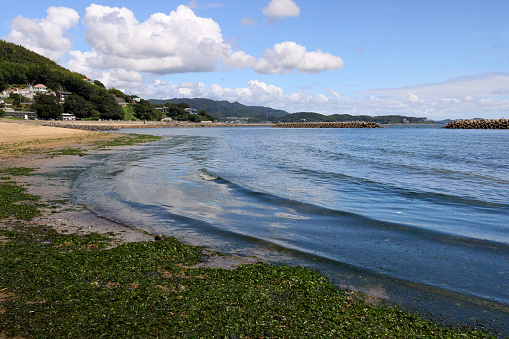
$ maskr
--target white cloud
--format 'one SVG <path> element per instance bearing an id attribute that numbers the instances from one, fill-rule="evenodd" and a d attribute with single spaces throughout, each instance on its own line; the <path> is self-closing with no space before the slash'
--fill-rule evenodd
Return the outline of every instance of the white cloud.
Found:
<path id="1" fill-rule="evenodd" d="M 274 45 L 273 49 L 267 49 L 262 57 L 253 66 L 254 70 L 260 73 L 271 74 L 280 74 L 289 73 L 296 69 L 302 73 L 318 73 L 327 70 L 339 69 L 344 67 L 344 62 L 339 56 L 335 56 L 329 53 L 325 53 L 319 50 L 312 52 L 308 52 L 305 47 L 293 42 L 287 41 Z"/>
<path id="2" fill-rule="evenodd" d="M 287 17 L 299 17 L 300 13 L 300 9 L 293 0 L 271 0 L 267 7 L 263 8 L 262 11 L 264 15 L 268 16 L 269 23 L 274 24 L 280 20 Z"/>
<path id="3" fill-rule="evenodd" d="M 161 13 L 154 14 L 144 22 L 139 22 L 131 10 L 124 8 L 110 7 L 93 4 L 86 9 L 86 14 L 83 22 L 87 29 L 85 36 L 86 41 L 97 55 L 94 61 L 96 67 L 108 68 L 115 67 L 124 68 L 129 71 L 148 72 L 161 74 L 191 72 L 206 72 L 215 70 L 221 58 L 230 52 L 230 47 L 223 39 L 219 25 L 211 19 L 198 17 L 189 7 L 180 6 L 168 15 Z"/>
<path id="4" fill-rule="evenodd" d="M 65 37 L 66 32 L 77 25 L 79 21 L 79 15 L 75 10 L 65 7 L 49 7 L 47 11 L 47 17 L 43 19 L 29 19 L 22 16 L 18 16 L 11 21 L 11 31 L 5 40 L 18 44 L 54 60 L 58 60 L 71 49 L 72 45 L 70 40 Z"/>
<path id="5" fill-rule="evenodd" d="M 223 58 L 223 62 L 230 67 L 237 69 L 249 68 L 255 64 L 256 64 L 257 60 L 255 57 L 249 55 L 242 51 L 237 51 Z"/>
<path id="6" fill-rule="evenodd" d="M 256 24 L 256 21 L 248 17 L 244 16 L 241 20 L 241 24 L 245 26 L 252 26 Z"/>
<path id="7" fill-rule="evenodd" d="M 326 114 L 377 115 L 397 114 L 406 116 L 425 117 L 436 120 L 451 118 L 472 118 L 476 117 L 495 118 L 507 117 L 509 108 L 509 100 L 499 100 L 468 96 L 460 98 L 447 97 L 439 98 L 419 98 L 410 92 L 402 99 L 373 96 L 365 97 L 353 97 L 343 96 L 333 90 L 329 90 L 326 94 L 308 95 L 302 92 L 284 93 L 283 88 L 256 80 L 248 81 L 247 87 L 229 88 L 214 84 L 208 88 L 202 83 L 183 83 L 179 85 L 171 83 L 156 82 L 155 85 L 143 87 L 142 96 L 148 98 L 203 97 L 218 100 L 237 101 L 246 105 L 259 105 L 285 110 L 291 113 L 305 111 Z"/>

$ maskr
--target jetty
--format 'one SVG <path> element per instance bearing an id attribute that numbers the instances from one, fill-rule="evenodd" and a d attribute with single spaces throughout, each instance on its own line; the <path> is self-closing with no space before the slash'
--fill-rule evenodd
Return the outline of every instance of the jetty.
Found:
<path id="1" fill-rule="evenodd" d="M 282 123 L 278 123 L 273 125 L 273 127 L 280 128 L 381 128 L 381 126 L 374 122 L 349 121 L 345 122 L 304 122 Z"/>
<path id="2" fill-rule="evenodd" d="M 467 119 L 465 120 L 456 120 L 450 122 L 442 128 L 452 129 L 509 129 L 509 119 Z"/>

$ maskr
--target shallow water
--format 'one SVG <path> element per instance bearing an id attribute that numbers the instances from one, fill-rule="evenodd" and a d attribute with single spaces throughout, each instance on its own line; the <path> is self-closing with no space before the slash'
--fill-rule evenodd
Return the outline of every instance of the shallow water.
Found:
<path id="1" fill-rule="evenodd" d="M 343 129 L 209 128 L 187 129 L 126 129 L 121 132 L 161 135 L 167 137 L 162 141 L 115 154 L 82 173 L 75 184 L 76 199 L 102 216 L 152 232 L 176 236 L 189 243 L 204 245 L 226 252 L 247 256 L 253 255 L 275 262 L 305 265 L 319 269 L 339 285 L 393 301 L 408 307 L 450 320 L 463 322 L 478 319 L 499 329 L 509 327 L 509 153 L 509 130 L 449 130 L 427 128 Z"/>

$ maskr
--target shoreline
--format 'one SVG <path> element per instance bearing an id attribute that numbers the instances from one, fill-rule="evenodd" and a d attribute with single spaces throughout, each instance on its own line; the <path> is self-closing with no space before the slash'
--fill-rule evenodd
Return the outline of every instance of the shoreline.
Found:
<path id="1" fill-rule="evenodd" d="M 25 223 L 32 225 L 45 225 L 50 226 L 61 232 L 88 234 L 93 232 L 103 234 L 114 233 L 118 244 L 143 241 L 154 241 L 156 234 L 152 234 L 142 229 L 127 225 L 99 216 L 85 206 L 80 206 L 70 201 L 73 181 L 72 175 L 94 165 L 100 161 L 86 155 L 101 155 L 105 157 L 117 151 L 125 151 L 134 146 L 114 146 L 106 150 L 97 150 L 93 143 L 108 140 L 114 140 L 126 134 L 91 131 L 44 126 L 40 122 L 28 121 L 10 121 L 4 125 L 5 119 L 0 120 L 0 168 L 17 167 L 36 168 L 30 176 L 16 178 L 16 183 L 22 185 L 27 189 L 27 193 L 39 196 L 41 202 L 58 202 L 59 208 L 51 210 L 41 210 L 42 214 Z M 262 260 L 254 258 L 229 255 L 211 256 L 208 253 L 206 262 L 200 263 L 198 267 L 233 269 L 240 265 Z M 52 156 L 51 152 L 62 148 L 63 146 L 77 148 L 87 153 L 83 156 L 71 155 L 62 155 Z M 21 144 L 27 148 L 21 153 L 13 152 L 13 148 L 18 148 Z M 6 225 L 10 220 L 0 220 L 0 229 Z M 37 149 L 29 146 L 30 139 L 37 144 Z M 206 253 L 213 252 L 206 249 Z M 63 173 L 67 170 L 68 174 Z"/>
<path id="2" fill-rule="evenodd" d="M 44 224 L 55 228 L 60 232 L 77 232 L 88 233 L 93 232 L 104 233 L 113 232 L 118 235 L 120 243 L 153 240 L 153 236 L 141 230 L 125 226 L 98 216 L 83 206 L 76 206 L 70 200 L 72 181 L 69 177 L 65 178 L 65 169 L 72 171 L 83 169 L 93 164 L 93 160 L 89 160 L 86 156 L 66 155 L 51 156 L 51 152 L 64 147 L 62 146 L 77 148 L 89 154 L 105 153 L 105 151 L 96 151 L 91 143 L 118 138 L 121 134 L 108 135 L 107 133 L 95 132 L 88 132 L 22 124 L 18 126 L 3 124 L 3 119 L 0 123 L 0 169 L 11 167 L 23 167 L 35 169 L 32 175 L 15 178 L 16 183 L 25 186 L 27 193 L 39 196 L 42 202 L 58 201 L 60 206 L 52 210 L 43 210 L 41 215 L 27 222 L 27 224 L 34 225 Z M 14 148 L 21 147 L 26 148 L 21 152 L 15 152 Z M 0 221 L 0 227 L 5 226 L 6 221 Z M 37 145 L 30 145 L 33 141 Z"/>
<path id="3" fill-rule="evenodd" d="M 51 129 L 51 135 L 44 137 L 33 130 L 28 133 L 27 123 L 20 131 L 25 135 L 29 135 L 38 142 L 37 148 L 31 148 L 24 144 L 28 150 L 28 154 L 3 157 L 1 153 L 11 155 L 6 144 L 16 148 L 19 144 L 20 139 L 7 142 L 0 140 L 2 146 L 0 150 L 0 169 L 8 167 L 20 167 L 37 168 L 32 175 L 14 178 L 16 183 L 26 187 L 27 193 L 40 196 L 42 202 L 54 202 L 57 207 L 44 210 L 42 215 L 25 223 L 33 226 L 48 225 L 63 233 L 76 233 L 85 234 L 94 232 L 104 234 L 114 232 L 116 240 L 114 246 L 132 242 L 154 241 L 154 236 L 142 230 L 120 224 L 98 216 L 84 206 L 77 206 L 69 200 L 72 188 L 73 176 L 88 167 L 100 161 L 87 156 L 63 155 L 48 158 L 48 153 L 65 145 L 71 147 L 77 147 L 91 155 L 107 154 L 121 150 L 129 149 L 124 146 L 107 151 L 97 150 L 92 143 L 96 140 L 114 139 L 122 135 L 117 133 L 89 132 L 50 127 L 37 126 L 36 128 Z M 203 263 L 196 265 L 196 267 L 221 268 L 227 268 L 231 269 L 243 264 L 257 261 L 253 259 L 215 256 L 211 258 L 207 255 L 208 259 Z M 5 136 L 4 132 L 6 127 L 0 119 L 0 137 Z M 0 229 L 7 226 L 10 220 L 0 220 Z M 0 290 L 0 302 L 2 298 Z M 70 131 L 70 133 L 59 131 Z M 31 151 L 37 150 L 35 154 Z"/>

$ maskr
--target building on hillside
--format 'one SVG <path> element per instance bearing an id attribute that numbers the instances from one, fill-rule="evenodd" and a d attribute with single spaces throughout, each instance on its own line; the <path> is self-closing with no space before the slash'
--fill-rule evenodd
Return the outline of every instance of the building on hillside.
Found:
<path id="1" fill-rule="evenodd" d="M 56 91 L 55 93 L 61 103 L 65 102 L 65 97 L 69 96 L 73 94 L 72 92 L 60 91 Z"/>
<path id="2" fill-rule="evenodd" d="M 116 96 L 114 96 L 115 100 L 117 103 L 118 104 L 122 107 L 124 107 L 128 104 L 121 98 Z"/>
<path id="3" fill-rule="evenodd" d="M 34 86 L 33 87 L 33 92 L 36 93 L 47 93 L 48 90 L 46 86 L 42 84 L 38 84 Z"/>
<path id="4" fill-rule="evenodd" d="M 13 111 L 7 110 L 6 109 L 5 114 L 8 117 L 12 117 L 21 118 L 27 120 L 36 120 L 37 118 L 37 112 L 25 111 Z"/>
<path id="5" fill-rule="evenodd" d="M 85 81 L 91 84 L 94 84 L 94 80 L 89 78 L 86 78 L 82 80 Z"/>
<path id="6" fill-rule="evenodd" d="M 165 114 L 169 112 L 169 108 L 167 107 L 156 107 L 156 110 L 163 114 Z"/>

